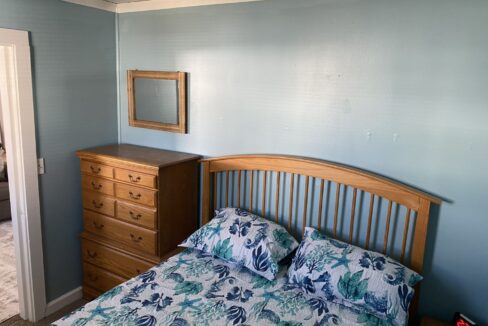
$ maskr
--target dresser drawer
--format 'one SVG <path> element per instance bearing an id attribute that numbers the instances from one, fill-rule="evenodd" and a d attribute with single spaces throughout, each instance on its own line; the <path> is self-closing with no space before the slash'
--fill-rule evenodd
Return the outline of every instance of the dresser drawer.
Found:
<path id="1" fill-rule="evenodd" d="M 153 266 L 153 264 L 139 259 L 130 255 L 89 240 L 82 239 L 82 253 L 84 261 L 103 268 L 116 274 L 118 274 L 124 277 L 131 278 L 147 270 Z"/>
<path id="2" fill-rule="evenodd" d="M 156 206 L 156 197 L 157 191 L 150 190 L 119 183 L 115 183 L 115 189 L 116 197 L 136 203 L 154 207 Z"/>
<path id="3" fill-rule="evenodd" d="M 154 229 L 157 228 L 157 218 L 156 220 L 157 212 L 155 209 L 150 209 L 144 208 L 140 206 L 121 202 L 122 201 L 117 201 L 117 218 L 127 221 L 134 224 Z"/>
<path id="4" fill-rule="evenodd" d="M 144 186 L 152 188 L 156 188 L 156 176 L 128 170 L 115 168 L 115 179 L 126 182 L 136 185 Z"/>
<path id="5" fill-rule="evenodd" d="M 87 209 L 91 210 L 107 215 L 114 216 L 115 210 L 115 199 L 95 192 L 89 191 L 83 191 L 83 207 Z"/>
<path id="6" fill-rule="evenodd" d="M 83 299 L 88 300 L 86 301 L 91 301 L 95 299 L 100 296 L 103 292 L 94 289 L 84 284 L 83 287 Z"/>
<path id="7" fill-rule="evenodd" d="M 110 272 L 104 270 L 88 263 L 83 263 L 84 275 L 83 280 L 84 284 L 92 288 L 100 291 L 105 292 L 126 281 L 126 279 Z"/>
<path id="8" fill-rule="evenodd" d="M 84 226 L 85 230 L 97 235 L 120 242 L 130 247 L 140 251 L 155 255 L 157 254 L 157 232 L 149 230 L 114 219 L 109 217 L 85 210 L 84 213 Z"/>
<path id="9" fill-rule="evenodd" d="M 103 179 L 88 175 L 82 175 L 82 188 L 86 190 L 90 190 L 96 192 L 112 196 L 114 195 L 114 182 L 113 182 L 109 180 Z"/>
<path id="10" fill-rule="evenodd" d="M 96 163 L 84 160 L 82 160 L 81 163 L 81 171 L 87 174 L 98 176 L 108 177 L 109 178 L 113 178 L 113 169 L 112 167 Z"/>

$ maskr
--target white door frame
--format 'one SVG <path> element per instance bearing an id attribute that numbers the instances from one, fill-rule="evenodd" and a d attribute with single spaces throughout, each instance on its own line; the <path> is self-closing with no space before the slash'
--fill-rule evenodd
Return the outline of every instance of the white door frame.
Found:
<path id="1" fill-rule="evenodd" d="M 4 125 L 5 146 L 7 151 L 7 159 L 10 197 L 16 257 L 17 277 L 19 296 L 20 316 L 31 321 L 37 321 L 45 316 L 46 303 L 42 237 L 37 164 L 36 139 L 35 128 L 30 46 L 28 31 L 0 29 L 0 102 Z"/>

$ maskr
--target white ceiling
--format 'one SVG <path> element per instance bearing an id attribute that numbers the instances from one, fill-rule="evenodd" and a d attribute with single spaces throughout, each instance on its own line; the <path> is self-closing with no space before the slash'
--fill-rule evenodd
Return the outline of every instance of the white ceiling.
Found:
<path id="1" fill-rule="evenodd" d="M 105 1 L 114 3 L 118 4 L 122 3 L 137 2 L 146 1 L 144 0 L 103 0 Z"/>
<path id="2" fill-rule="evenodd" d="M 92 7 L 108 11 L 120 13 L 157 10 L 176 8 L 209 5 L 244 2 L 249 2 L 262 1 L 264 0 L 61 0 L 63 1 L 85 6 Z"/>

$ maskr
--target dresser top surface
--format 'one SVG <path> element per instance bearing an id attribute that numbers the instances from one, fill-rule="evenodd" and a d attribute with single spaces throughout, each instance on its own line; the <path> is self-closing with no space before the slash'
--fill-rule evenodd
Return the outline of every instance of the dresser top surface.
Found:
<path id="1" fill-rule="evenodd" d="M 137 163 L 154 166 L 161 167 L 172 165 L 183 162 L 202 158 L 199 155 L 160 149 L 128 144 L 114 144 L 112 145 L 102 146 L 85 149 L 77 151 L 77 155 L 83 158 L 88 157 L 96 158 L 97 156 L 101 157 L 117 159 L 121 159 Z"/>

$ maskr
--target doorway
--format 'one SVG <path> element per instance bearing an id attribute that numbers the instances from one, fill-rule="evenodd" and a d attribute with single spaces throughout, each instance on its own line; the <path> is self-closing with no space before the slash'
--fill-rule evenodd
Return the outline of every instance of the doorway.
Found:
<path id="1" fill-rule="evenodd" d="M 8 150 L 7 157 L 9 192 L 16 266 L 16 270 L 20 316 L 31 321 L 37 321 L 44 317 L 46 309 L 45 287 L 40 210 L 34 113 L 32 78 L 29 38 L 28 32 L 0 28 L 0 89 L 1 113 L 4 126 L 4 140 L 5 146 Z"/>

